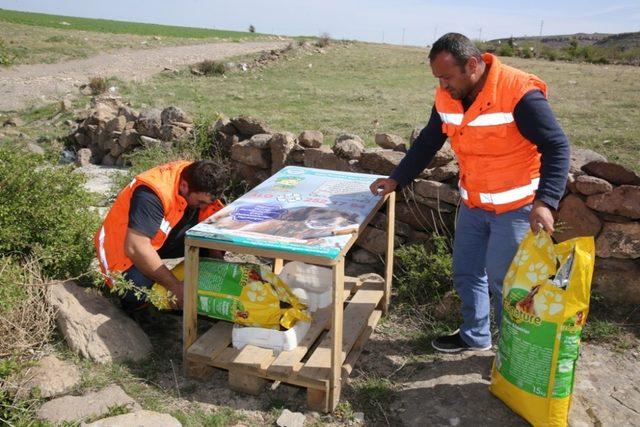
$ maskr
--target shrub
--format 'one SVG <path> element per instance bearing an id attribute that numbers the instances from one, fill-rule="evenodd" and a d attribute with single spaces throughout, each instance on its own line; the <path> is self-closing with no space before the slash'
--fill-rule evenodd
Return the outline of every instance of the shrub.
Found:
<path id="1" fill-rule="evenodd" d="M 219 61 L 210 60 L 206 60 L 199 63 L 195 64 L 194 68 L 204 75 L 221 75 L 225 73 L 226 69 L 224 63 Z"/>
<path id="2" fill-rule="evenodd" d="M 41 263 L 44 276 L 59 278 L 82 274 L 86 271 L 93 257 L 92 236 L 98 225 L 98 216 L 89 210 L 92 200 L 91 195 L 82 187 L 83 175 L 72 173 L 68 167 L 55 167 L 47 163 L 40 164 L 38 156 L 11 150 L 6 147 L 0 147 L 0 237 L 0 256 L 16 256 L 22 258 L 35 258 Z"/>
<path id="3" fill-rule="evenodd" d="M 254 25 L 250 25 L 248 29 L 249 32 L 251 33 L 255 33 L 256 31 L 256 30 Z"/>
<path id="4" fill-rule="evenodd" d="M 514 56 L 515 52 L 514 48 L 508 44 L 501 44 L 498 48 L 496 52 L 498 56 L 501 56 L 510 57 Z"/>
<path id="5" fill-rule="evenodd" d="M 316 46 L 320 47 L 324 47 L 328 46 L 331 42 L 331 38 L 329 34 L 325 32 L 321 34 L 316 43 Z"/>
<path id="6" fill-rule="evenodd" d="M 395 284 L 398 298 L 400 301 L 422 306 L 438 303 L 453 286 L 452 277 L 453 270 L 452 265 L 452 258 L 447 241 L 444 237 L 435 235 L 431 238 L 433 242 L 433 250 L 422 244 L 416 244 L 402 247 L 394 252 L 397 260 L 397 269 L 394 275 L 396 277 Z"/>
<path id="7" fill-rule="evenodd" d="M 105 78 L 101 77 L 92 77 L 89 82 L 89 87 L 93 95 L 98 95 L 104 93 L 107 89 L 107 82 Z"/>
<path id="8" fill-rule="evenodd" d="M 10 52 L 3 39 L 1 37 L 0 40 L 0 66 L 6 66 L 11 65 L 12 61 L 11 57 Z"/>

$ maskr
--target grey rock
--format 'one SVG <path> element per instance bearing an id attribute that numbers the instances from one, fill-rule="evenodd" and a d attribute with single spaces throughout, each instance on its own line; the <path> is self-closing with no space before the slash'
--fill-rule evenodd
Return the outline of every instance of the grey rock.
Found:
<path id="1" fill-rule="evenodd" d="M 298 144 L 295 144 L 290 153 L 288 159 L 288 164 L 303 165 L 304 165 L 305 153 L 305 148 Z"/>
<path id="2" fill-rule="evenodd" d="M 379 255 L 383 255 L 386 253 L 387 245 L 387 234 L 386 232 L 370 226 L 367 226 L 359 237 L 355 244 L 360 247 L 365 249 L 374 254 Z M 398 246 L 404 242 L 404 239 L 400 237 L 394 237 L 394 247 Z"/>
<path id="3" fill-rule="evenodd" d="M 442 182 L 450 180 L 457 177 L 459 174 L 459 168 L 457 162 L 450 162 L 444 165 L 430 169 L 425 169 L 425 170 L 421 177 L 434 181 Z"/>
<path id="4" fill-rule="evenodd" d="M 354 171 L 354 166 L 344 159 L 337 156 L 330 147 L 324 146 L 317 148 L 310 148 L 305 150 L 304 157 L 304 166 L 314 168 L 325 169 L 329 170 L 350 171 Z"/>
<path id="5" fill-rule="evenodd" d="M 439 212 L 424 205 L 417 205 L 412 202 L 400 202 L 396 204 L 396 217 L 401 221 L 408 224 L 417 231 L 425 231 L 442 230 L 443 226 L 453 231 L 454 216 L 452 214 Z"/>
<path id="6" fill-rule="evenodd" d="M 161 125 L 168 125 L 177 122 L 192 124 L 193 120 L 181 109 L 177 107 L 173 106 L 169 106 L 161 112 Z"/>
<path id="7" fill-rule="evenodd" d="M 80 421 L 89 418 L 98 417 L 108 412 L 110 407 L 118 406 L 122 405 L 131 410 L 141 410 L 140 406 L 131 398 L 117 385 L 111 385 L 97 392 L 89 393 L 82 396 L 65 396 L 54 399 L 43 404 L 37 412 L 38 419 L 46 420 L 54 424 L 58 423 Z"/>
<path id="8" fill-rule="evenodd" d="M 237 129 L 240 134 L 250 137 L 257 134 L 272 134 L 273 132 L 264 122 L 252 117 L 248 116 L 241 116 L 231 119 L 231 124 Z"/>
<path id="9" fill-rule="evenodd" d="M 404 139 L 400 136 L 392 134 L 384 133 L 379 133 L 375 135 L 375 143 L 380 147 L 384 149 L 390 149 L 398 151 L 405 152 L 407 148 Z"/>
<path id="10" fill-rule="evenodd" d="M 372 149 L 374 150 L 365 150 L 362 154 L 359 160 L 360 163 L 360 167 L 375 174 L 388 175 L 395 169 L 405 155 L 404 153 L 396 151 L 390 150 Z"/>
<path id="11" fill-rule="evenodd" d="M 268 144 L 270 144 L 271 158 L 271 173 L 274 174 L 283 168 L 287 163 L 288 158 L 291 151 L 295 145 L 295 135 L 289 132 L 275 133 Z"/>
<path id="12" fill-rule="evenodd" d="M 112 134 L 115 132 L 119 133 L 124 130 L 127 123 L 126 116 L 119 115 L 109 120 L 106 124 L 106 131 Z"/>
<path id="13" fill-rule="evenodd" d="M 28 398 L 37 388 L 40 397 L 45 398 L 55 397 L 62 394 L 66 394 L 78 385 L 80 381 L 80 373 L 76 366 L 71 363 L 60 360 L 54 356 L 49 355 L 42 358 L 36 366 L 28 368 L 22 376 L 22 380 L 17 393 L 17 396 L 22 399 Z"/>
<path id="14" fill-rule="evenodd" d="M 457 189 L 447 184 L 435 181 L 418 179 L 414 181 L 413 188 L 416 193 L 424 197 L 443 201 L 452 205 L 456 205 L 460 200 L 460 195 Z"/>
<path id="15" fill-rule="evenodd" d="M 284 409 L 279 418 L 277 419 L 276 424 L 281 427 L 303 427 L 306 418 L 304 414 L 297 412 L 292 412 L 288 409 Z"/>
<path id="16" fill-rule="evenodd" d="M 149 109 L 141 112 L 136 123 L 136 129 L 140 135 L 148 136 L 154 138 L 160 138 L 160 128 L 162 124 L 161 119 L 161 111 L 158 109 Z"/>
<path id="17" fill-rule="evenodd" d="M 249 188 L 253 188 L 264 181 L 269 178 L 270 174 L 270 170 L 265 169 L 261 169 L 254 166 L 243 164 L 245 163 L 239 163 L 235 165 L 236 171 L 239 175 L 247 184 Z"/>
<path id="18" fill-rule="evenodd" d="M 27 151 L 33 154 L 40 155 L 45 155 L 45 150 L 39 145 L 33 142 L 27 142 L 25 146 L 26 151 Z"/>
<path id="19" fill-rule="evenodd" d="M 335 154 L 347 160 L 355 160 L 359 159 L 361 155 L 365 148 L 362 142 L 354 139 L 344 139 L 336 142 L 332 149 Z"/>
<path id="20" fill-rule="evenodd" d="M 90 291 L 77 285 L 72 280 L 63 284 L 50 286 L 47 290 L 46 297 L 48 303 L 57 309 L 56 323 L 71 350 L 87 358 L 99 363 L 107 363 L 128 360 L 141 360 L 147 357 L 152 351 L 152 347 L 148 337 L 142 330 L 138 324 L 94 290 Z"/>
<path id="21" fill-rule="evenodd" d="M 627 259 L 631 258 L 635 259 L 640 257 L 640 223 L 636 222 L 630 222 L 628 223 L 605 223 L 603 228 L 596 241 L 596 255 L 602 258 L 616 258 Z"/>
<path id="22" fill-rule="evenodd" d="M 363 144 L 364 144 L 364 141 L 358 135 L 354 134 L 346 133 L 345 133 L 338 135 L 336 138 L 335 143 L 337 143 L 344 140 L 355 140 Z"/>
<path id="23" fill-rule="evenodd" d="M 418 203 L 434 210 L 440 213 L 452 213 L 456 211 L 456 206 L 445 202 L 440 199 L 429 198 L 413 192 L 412 198 Z"/>
<path id="24" fill-rule="evenodd" d="M 571 147 L 570 164 L 570 173 L 574 173 L 582 172 L 582 167 L 588 163 L 596 161 L 599 162 L 606 162 L 606 158 L 600 154 L 594 151 L 589 149 L 575 148 Z"/>
<path id="25" fill-rule="evenodd" d="M 640 219 L 640 186 L 622 185 L 610 192 L 602 194 L 593 195 L 588 197 L 586 203 L 588 207 L 597 211 L 627 217 L 633 219 Z"/>
<path id="26" fill-rule="evenodd" d="M 124 130 L 120 135 L 118 139 L 118 144 L 123 150 L 132 148 L 136 146 L 140 145 L 140 137 L 139 133 L 134 129 L 129 130 Z M 144 138 L 149 138 L 148 136 Z"/>
<path id="27" fill-rule="evenodd" d="M 101 419 L 97 421 L 88 424 L 86 423 L 81 424 L 81 427 L 119 427 L 132 426 L 139 427 L 181 427 L 182 425 L 177 419 L 170 415 L 146 410 L 140 410 L 135 412 Z"/>
<path id="28" fill-rule="evenodd" d="M 557 224 L 556 226 L 557 230 L 554 234 L 555 239 L 560 242 L 579 236 L 597 236 L 602 228 L 602 224 L 597 215 L 587 207 L 580 197 L 570 194 L 561 201 L 558 212 Z"/>
<path id="29" fill-rule="evenodd" d="M 160 139 L 164 141 L 175 141 L 180 140 L 188 136 L 191 130 L 175 124 L 168 124 L 160 126 L 159 135 Z"/>
<path id="30" fill-rule="evenodd" d="M 379 257 L 365 249 L 360 248 L 355 250 L 351 254 L 353 261 L 362 264 L 375 264 L 381 261 L 380 260 Z"/>
<path id="31" fill-rule="evenodd" d="M 77 152 L 76 157 L 76 165 L 80 167 L 88 166 L 89 165 L 91 161 L 92 153 L 90 149 L 86 148 L 82 148 Z"/>
<path id="32" fill-rule="evenodd" d="M 18 117 L 13 117 L 9 118 L 3 122 L 3 127 L 19 127 L 24 125 L 24 121 Z"/>
<path id="33" fill-rule="evenodd" d="M 409 225 L 398 220 L 394 220 L 394 226 L 395 234 L 404 237 L 410 237 L 412 230 Z M 381 230 L 386 230 L 387 224 L 387 215 L 382 212 L 378 212 L 375 216 L 370 223 L 370 225 Z"/>
<path id="34" fill-rule="evenodd" d="M 140 115 L 139 113 L 134 110 L 131 107 L 124 105 L 119 108 L 118 112 L 118 116 L 124 116 L 128 123 L 129 122 L 133 122 L 137 121 Z"/>
<path id="35" fill-rule="evenodd" d="M 107 153 L 102 159 L 102 165 L 107 166 L 115 166 L 116 158 L 109 153 Z"/>
<path id="36" fill-rule="evenodd" d="M 442 148 L 438 151 L 431 162 L 427 166 L 428 169 L 431 169 L 443 166 L 455 160 L 455 154 L 451 146 L 449 141 L 446 141 Z"/>
<path id="37" fill-rule="evenodd" d="M 593 161 L 582 166 L 582 170 L 588 174 L 605 180 L 615 185 L 640 185 L 640 177 L 634 172 L 621 165 L 604 161 Z"/>
<path id="38" fill-rule="evenodd" d="M 167 148 L 171 147 L 171 143 L 154 138 L 149 137 L 144 135 L 138 135 L 139 140 L 142 146 L 146 148 L 162 147 Z"/>
<path id="39" fill-rule="evenodd" d="M 607 301 L 611 303 L 631 306 L 640 304 L 640 259 L 628 259 L 602 258 L 596 257 L 596 260 L 592 283 L 592 290 L 603 296 Z"/>
<path id="40" fill-rule="evenodd" d="M 266 149 L 270 148 L 270 142 L 272 138 L 272 134 L 254 134 L 249 140 L 249 144 L 253 147 L 262 149 Z"/>
<path id="41" fill-rule="evenodd" d="M 310 148 L 317 148 L 323 145 L 324 139 L 323 133 L 319 131 L 309 130 L 304 130 L 298 137 L 298 141 L 303 147 Z"/>
<path id="42" fill-rule="evenodd" d="M 244 140 L 246 141 L 241 141 L 235 144 L 231 147 L 231 158 L 236 161 L 244 164 L 262 169 L 270 169 L 271 160 L 270 157 L 270 150 L 256 147 L 252 145 L 250 140 Z"/>

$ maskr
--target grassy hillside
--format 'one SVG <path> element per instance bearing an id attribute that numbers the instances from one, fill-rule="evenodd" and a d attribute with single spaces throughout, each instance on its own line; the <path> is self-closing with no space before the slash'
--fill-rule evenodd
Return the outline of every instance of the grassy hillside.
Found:
<path id="1" fill-rule="evenodd" d="M 11 23 L 62 29 L 69 29 L 119 34 L 132 34 L 136 35 L 193 38 L 223 38 L 233 40 L 237 39 L 254 38 L 261 35 L 255 33 L 175 26 L 97 19 L 75 17 L 16 11 L 0 9 L 0 20 Z"/>
<path id="2" fill-rule="evenodd" d="M 305 56 L 278 63 L 265 70 L 231 74 L 225 77 L 194 77 L 186 73 L 175 76 L 163 75 L 143 85 L 124 85 L 124 96 L 138 106 L 178 104 L 201 118 L 211 119 L 218 110 L 228 115 L 250 114 L 264 119 L 277 129 L 299 132 L 305 129 L 318 129 L 324 132 L 329 143 L 340 132 L 355 132 L 372 144 L 375 132 L 392 132 L 407 138 L 414 126 L 423 126 L 428 118 L 437 82 L 425 62 L 426 51 L 415 48 L 358 43 L 329 49 L 325 55 Z M 532 59 L 502 58 L 506 63 L 539 75 L 549 84 L 551 105 L 573 145 L 593 149 L 640 172 L 640 160 L 637 155 L 637 143 L 640 132 L 640 81 L 637 67 L 553 62 Z"/>

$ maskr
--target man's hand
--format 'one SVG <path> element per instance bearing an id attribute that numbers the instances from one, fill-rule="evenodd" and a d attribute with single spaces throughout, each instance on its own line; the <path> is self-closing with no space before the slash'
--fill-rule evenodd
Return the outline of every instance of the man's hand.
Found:
<path id="1" fill-rule="evenodd" d="M 377 195 L 384 196 L 392 192 L 397 188 L 398 184 L 396 180 L 389 178 L 378 178 L 371 184 L 370 189 L 373 195 Z"/>
<path id="2" fill-rule="evenodd" d="M 550 234 L 553 234 L 554 230 L 554 219 L 551 210 L 544 202 L 537 200 L 533 201 L 533 207 L 530 213 L 529 218 L 530 227 L 534 234 L 537 234 L 541 226 L 546 231 Z"/>

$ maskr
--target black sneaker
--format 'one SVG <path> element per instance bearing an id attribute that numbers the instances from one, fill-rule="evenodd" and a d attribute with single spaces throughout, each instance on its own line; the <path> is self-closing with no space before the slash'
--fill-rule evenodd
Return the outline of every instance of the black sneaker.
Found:
<path id="1" fill-rule="evenodd" d="M 441 352 L 449 353 L 453 353 L 470 350 L 475 351 L 483 351 L 491 349 L 491 345 L 484 347 L 474 347 L 467 344 L 461 337 L 458 328 L 453 334 L 439 337 L 432 341 L 432 347 L 437 350 Z"/>

